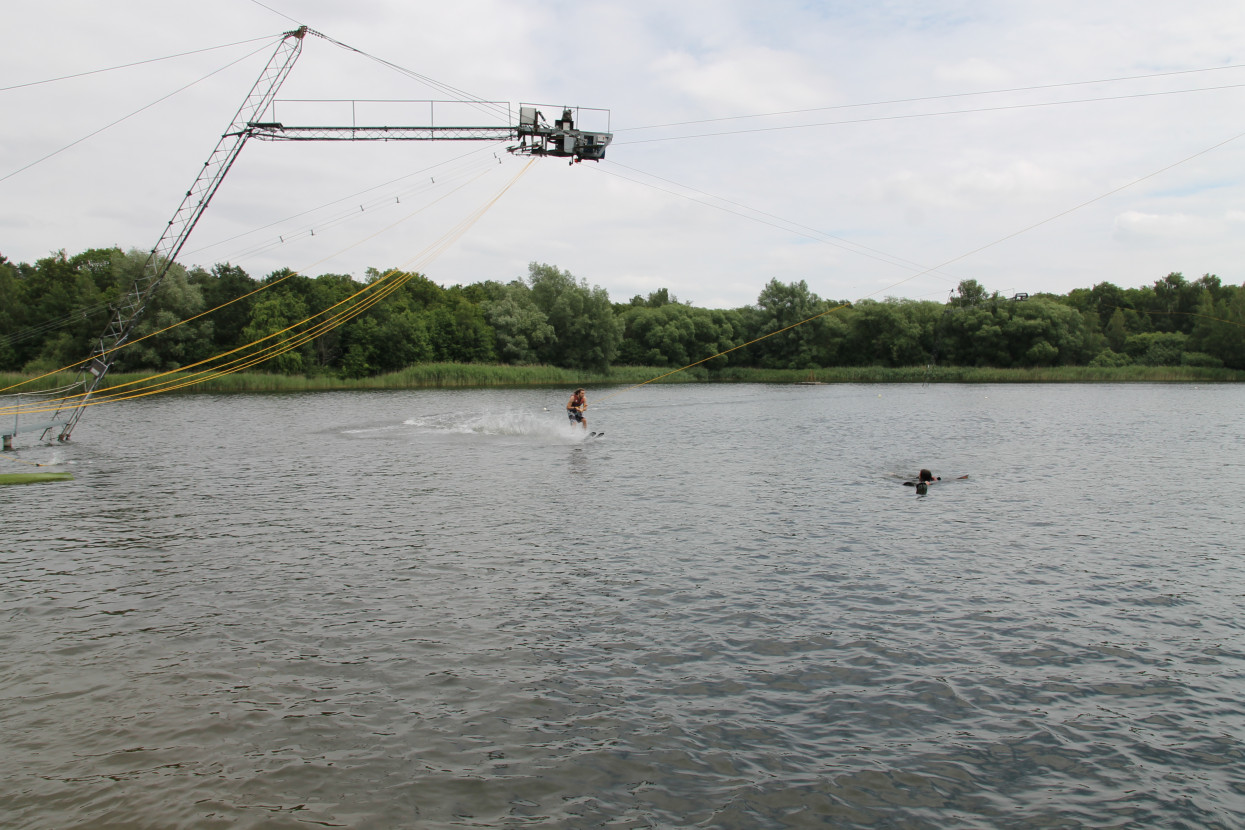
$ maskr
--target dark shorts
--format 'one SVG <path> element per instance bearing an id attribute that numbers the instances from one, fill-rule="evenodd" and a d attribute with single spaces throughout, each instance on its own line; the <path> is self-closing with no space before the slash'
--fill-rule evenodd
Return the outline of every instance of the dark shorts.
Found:
<path id="1" fill-rule="evenodd" d="M 583 419 L 583 413 L 575 410 L 567 410 L 568 415 L 568 419 L 574 422 L 578 423 L 582 423 Z"/>

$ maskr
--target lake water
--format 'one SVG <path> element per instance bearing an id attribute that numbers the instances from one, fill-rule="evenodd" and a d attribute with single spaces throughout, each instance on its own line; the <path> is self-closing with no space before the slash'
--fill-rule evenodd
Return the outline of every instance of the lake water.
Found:
<path id="1" fill-rule="evenodd" d="M 63 464 L 75 481 L 0 488 L 0 826 L 11 828 L 593 827 L 834 828 L 1239 828 L 1245 825 L 1245 585 L 1240 502 L 1245 489 L 1244 386 L 1142 385 L 981 386 L 730 385 L 589 389 L 591 441 L 568 427 L 562 409 L 570 390 L 490 390 L 163 397 L 89 409 L 69 445 L 19 447 L 18 459 Z M 923 466 L 945 478 L 922 496 L 900 483 Z"/>

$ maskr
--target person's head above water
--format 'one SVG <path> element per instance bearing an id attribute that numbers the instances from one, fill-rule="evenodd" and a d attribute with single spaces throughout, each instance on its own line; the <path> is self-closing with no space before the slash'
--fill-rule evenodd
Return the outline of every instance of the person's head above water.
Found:
<path id="1" fill-rule="evenodd" d="M 919 471 L 918 480 L 920 482 L 930 482 L 936 480 L 930 470 L 926 469 L 922 469 Z"/>

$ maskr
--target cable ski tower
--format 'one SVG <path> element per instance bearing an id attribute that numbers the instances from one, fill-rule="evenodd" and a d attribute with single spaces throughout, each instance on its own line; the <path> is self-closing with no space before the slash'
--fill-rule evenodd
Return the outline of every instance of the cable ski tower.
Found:
<path id="1" fill-rule="evenodd" d="M 82 391 L 65 417 L 59 408 L 44 431 L 41 439 L 46 440 L 59 427 L 58 440 L 67 441 L 81 416 L 84 408 L 113 364 L 115 351 L 128 341 L 147 304 L 240 152 L 247 138 L 246 125 L 268 108 L 301 51 L 307 27 L 285 33 L 278 47 L 190 188 L 146 261 L 142 272 L 129 293 L 121 298 L 114 307 L 108 325 L 98 339 L 81 372 Z"/>
<path id="2" fill-rule="evenodd" d="M 361 125 L 339 126 L 288 126 L 278 122 L 255 122 L 247 125 L 247 136 L 270 141 L 491 141 L 517 139 L 520 144 L 508 148 L 509 152 L 520 155 L 565 157 L 575 161 L 603 159 L 612 133 L 586 131 L 575 127 L 581 108 L 562 108 L 561 116 L 550 125 L 537 105 L 521 104 L 517 126 L 369 126 Z M 503 105 L 499 102 L 478 102 Z"/>
<path id="3" fill-rule="evenodd" d="M 42 440 L 68 441 L 88 402 L 113 365 L 115 352 L 129 341 L 145 309 L 249 138 L 273 141 L 518 141 L 507 150 L 517 155 L 570 158 L 571 164 L 585 160 L 602 160 L 613 134 L 577 129 L 580 107 L 560 107 L 561 115 L 549 124 L 537 105 L 520 104 L 517 123 L 500 126 L 287 126 L 263 115 L 275 109 L 276 95 L 301 52 L 305 36 L 309 33 L 347 49 L 351 48 L 305 26 L 285 33 L 275 51 L 170 220 L 130 291 L 115 304 L 109 322 L 80 370 L 81 393 L 61 404 L 50 420 L 26 429 L 43 429 Z M 470 100 L 453 103 L 490 104 L 482 101 Z"/>

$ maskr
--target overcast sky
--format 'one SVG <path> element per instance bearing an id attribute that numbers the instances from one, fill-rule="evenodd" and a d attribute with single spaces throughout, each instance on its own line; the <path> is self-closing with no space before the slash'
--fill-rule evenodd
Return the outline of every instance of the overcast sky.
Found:
<path id="1" fill-rule="evenodd" d="M 278 96 L 278 121 L 312 124 L 397 123 L 482 125 L 487 119 L 470 109 L 409 104 L 305 104 L 294 99 L 415 101 L 450 97 L 423 78 L 485 100 L 601 108 L 616 138 L 602 163 L 520 159 L 505 152 L 506 143 L 248 143 L 179 258 L 186 266 L 231 262 L 259 278 L 279 267 L 362 277 L 366 268 L 413 267 L 442 285 L 520 278 L 533 260 L 558 266 L 623 300 L 664 287 L 700 307 L 750 305 L 768 280 L 799 281 L 829 299 L 906 297 L 942 300 L 965 277 L 1005 294 L 1066 291 L 1106 281 L 1129 287 L 1149 284 L 1172 271 L 1245 283 L 1245 5 L 1238 0 L 826 2 L 788 0 L 458 1 L 200 0 L 8 2 L 0 13 L 0 254 L 18 263 L 93 247 L 151 248 L 274 51 L 281 33 L 302 23 L 357 51 L 311 36 Z"/>

